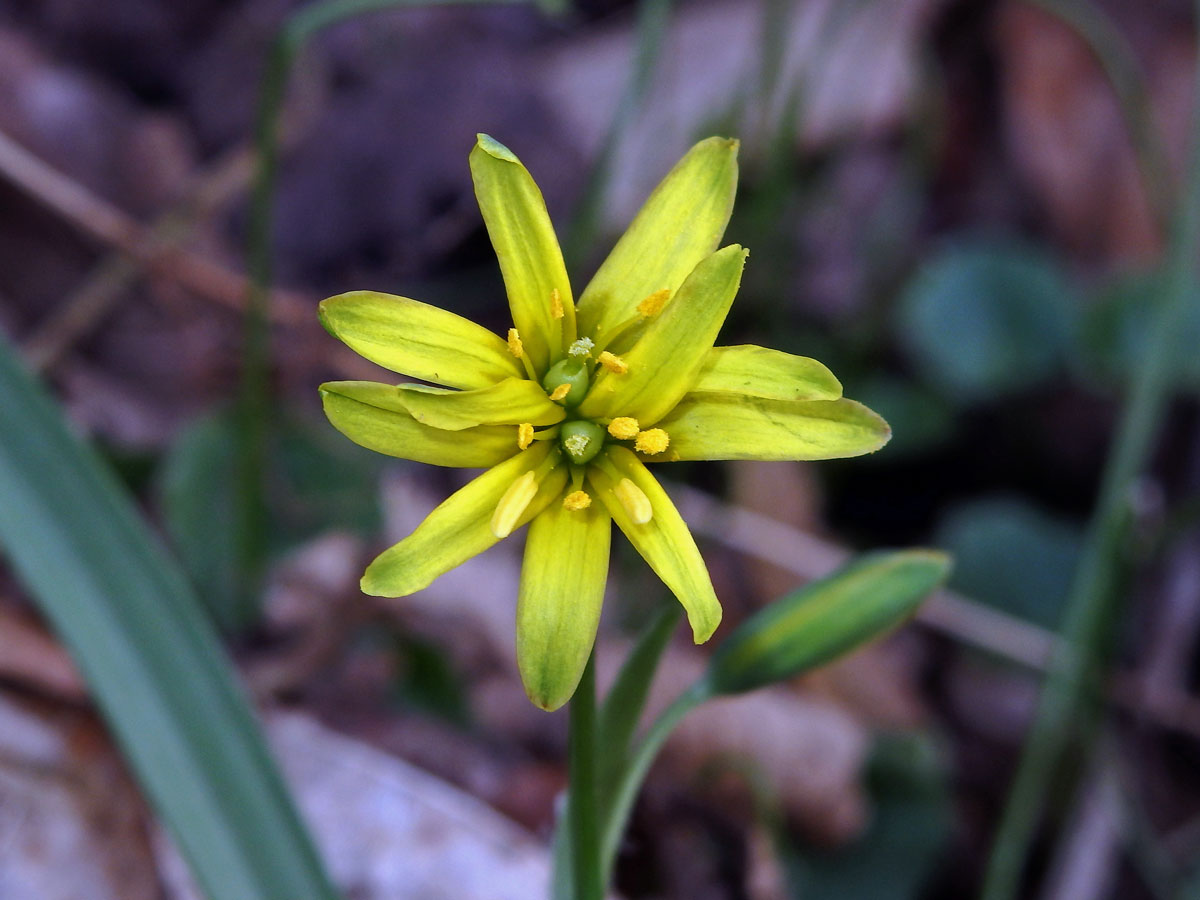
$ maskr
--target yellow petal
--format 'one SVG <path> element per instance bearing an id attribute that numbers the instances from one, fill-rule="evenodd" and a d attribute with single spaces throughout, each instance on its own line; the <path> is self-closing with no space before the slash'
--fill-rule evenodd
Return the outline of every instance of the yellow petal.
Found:
<path id="1" fill-rule="evenodd" d="M 598 625 L 608 569 L 611 528 L 609 514 L 599 505 L 573 510 L 554 502 L 536 517 L 530 526 L 524 556 L 516 623 L 518 665 L 526 691 L 533 703 L 548 711 L 559 707 L 572 697 L 591 651 Z"/>
<path id="2" fill-rule="evenodd" d="M 612 446 L 605 449 L 608 460 L 648 498 L 653 514 L 649 521 L 639 524 L 633 520 L 616 494 L 614 480 L 598 466 L 589 467 L 587 476 L 594 486 L 595 492 L 616 523 L 651 567 L 684 606 L 697 644 L 706 641 L 719 625 L 722 613 L 702 557 L 689 530 L 660 484 L 631 451 L 619 446 Z"/>
<path id="3" fill-rule="evenodd" d="M 670 434 L 671 442 L 667 457 L 671 460 L 713 460 L 736 459 L 778 460 L 808 460 L 850 457 L 875 451 L 888 442 L 891 432 L 886 422 L 870 409 L 852 400 L 787 402 L 726 394 L 690 394 L 658 424 Z"/>
<path id="4" fill-rule="evenodd" d="M 327 298 L 319 306 L 320 318 L 326 329 L 360 355 L 390 370 L 450 387 L 470 389 L 485 387 L 505 378 L 524 375 L 522 365 L 509 353 L 506 343 L 498 336 L 469 320 L 433 306 L 403 297 L 368 291 L 356 291 Z"/>
<path id="5" fill-rule="evenodd" d="M 487 135 L 479 134 L 469 160 L 477 199 L 492 243 L 499 261 L 514 322 L 536 371 L 543 374 L 551 362 L 561 357 L 562 348 L 575 339 L 575 310 L 560 248 L 541 193 L 527 170 L 510 150 Z M 564 315 L 558 320 L 554 314 L 560 307 Z"/>
<path id="6" fill-rule="evenodd" d="M 562 407 L 550 401 L 542 387 L 526 379 L 508 378 L 481 390 L 455 391 L 416 385 L 401 385 L 394 389 L 397 407 L 408 411 L 418 422 L 438 428 L 455 431 L 481 425 L 518 425 L 524 422 L 537 426 L 556 424 L 566 416 Z"/>
<path id="7" fill-rule="evenodd" d="M 715 340 L 739 286 L 746 251 L 738 245 L 731 245 L 711 255 L 698 264 L 660 315 L 650 321 L 641 337 L 623 356 L 629 372 L 620 375 L 602 368 L 598 370 L 592 387 L 579 408 L 579 415 L 590 418 L 634 417 L 644 426 L 654 424 L 674 406 L 690 388 Z"/>
<path id="8" fill-rule="evenodd" d="M 372 596 L 401 597 L 422 589 L 440 575 L 494 545 L 499 540 L 492 531 L 491 522 L 497 504 L 515 481 L 544 462 L 552 449 L 548 442 L 539 443 L 492 468 L 453 494 L 433 511 L 410 536 L 382 553 L 368 567 L 361 581 L 361 591 Z M 543 478 L 536 494 L 516 524 L 519 528 L 559 498 L 568 478 L 567 465 L 559 465 Z"/>
<path id="9" fill-rule="evenodd" d="M 579 308 L 580 334 L 592 335 L 623 322 L 635 314 L 639 303 L 659 290 L 675 291 L 698 263 L 717 249 L 731 214 L 737 180 L 737 141 L 714 137 L 697 143 L 658 185 L 580 297 Z"/>
<path id="10" fill-rule="evenodd" d="M 322 385 L 320 390 L 324 411 L 334 427 L 351 440 L 376 452 L 430 464 L 453 467 L 483 468 L 495 465 L 514 455 L 513 436 L 511 427 L 485 426 L 451 432 L 421 424 L 406 411 L 398 411 L 389 404 L 396 391 L 393 386 L 368 382 L 333 382 Z"/>
<path id="11" fill-rule="evenodd" d="M 830 370 L 817 360 L 753 345 L 714 347 L 706 354 L 695 383 L 689 389 L 693 392 L 730 393 L 775 400 L 836 400 L 842 396 L 842 386 Z"/>

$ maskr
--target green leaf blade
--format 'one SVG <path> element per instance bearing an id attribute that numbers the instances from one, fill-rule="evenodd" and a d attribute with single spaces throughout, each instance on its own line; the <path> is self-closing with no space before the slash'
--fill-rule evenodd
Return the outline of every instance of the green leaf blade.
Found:
<path id="1" fill-rule="evenodd" d="M 7 345 L 0 348 L 0 498 L 0 540 L 15 570 L 73 654 L 127 759 L 210 897 L 249 900 L 294 896 L 330 900 L 336 897 L 263 744 L 253 714 L 238 687 L 214 633 L 183 578 L 144 526 L 125 492 L 96 456 L 70 433 L 49 395 L 21 369 Z"/>

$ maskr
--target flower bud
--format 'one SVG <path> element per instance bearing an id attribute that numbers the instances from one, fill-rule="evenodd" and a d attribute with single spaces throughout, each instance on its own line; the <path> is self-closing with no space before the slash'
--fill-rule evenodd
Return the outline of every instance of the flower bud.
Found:
<path id="1" fill-rule="evenodd" d="M 737 628 L 715 651 L 702 682 L 711 694 L 741 693 L 781 681 L 816 667 L 899 625 L 916 610 L 922 600 L 947 577 L 951 563 L 948 555 L 931 549 L 867 554 L 829 576 L 809 584 L 764 608 Z"/>

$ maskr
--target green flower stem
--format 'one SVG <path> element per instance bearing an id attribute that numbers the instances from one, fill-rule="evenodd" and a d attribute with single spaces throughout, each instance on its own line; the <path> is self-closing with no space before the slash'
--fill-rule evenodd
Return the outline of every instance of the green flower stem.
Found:
<path id="1" fill-rule="evenodd" d="M 598 823 L 599 800 L 597 774 L 597 749 L 594 656 L 594 651 L 585 668 L 578 687 L 569 705 L 569 764 L 568 815 L 574 888 L 572 900 L 602 900 L 605 888 L 600 862 Z"/>
<path id="2" fill-rule="evenodd" d="M 685 715 L 701 703 L 710 698 L 711 694 L 704 682 L 698 682 L 678 697 L 655 721 L 633 754 L 611 793 L 611 804 L 606 809 L 601 837 L 600 858 L 605 884 L 610 876 L 625 828 L 635 800 L 650 767 L 668 737 Z"/>
<path id="3" fill-rule="evenodd" d="M 1143 366 L 1138 370 L 1104 474 L 1100 496 L 1068 600 L 1061 648 L 1053 663 L 994 844 L 982 894 L 983 900 L 1008 900 L 1016 895 L 1028 846 L 1053 774 L 1083 699 L 1084 688 L 1095 669 L 1104 641 L 1105 625 L 1116 611 L 1114 591 L 1128 518 L 1128 499 L 1135 480 L 1144 466 L 1166 404 L 1170 372 L 1178 355 L 1177 338 L 1195 278 L 1195 260 L 1200 237 L 1200 104 L 1194 111 L 1187 189 L 1172 230 L 1167 262 L 1167 288 L 1160 300 Z M 1197 68 L 1196 96 L 1200 98 L 1200 72 Z M 1195 15 L 1200 22 L 1200 1 Z"/>

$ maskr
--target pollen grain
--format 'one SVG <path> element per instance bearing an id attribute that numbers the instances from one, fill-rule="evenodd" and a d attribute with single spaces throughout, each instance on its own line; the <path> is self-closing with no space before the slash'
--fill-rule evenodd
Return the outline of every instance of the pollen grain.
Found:
<path id="1" fill-rule="evenodd" d="M 592 499 L 590 495 L 584 490 L 576 490 L 564 496 L 563 507 L 569 511 L 580 511 L 586 509 L 591 505 Z"/>
<path id="2" fill-rule="evenodd" d="M 661 289 L 652 293 L 645 298 L 638 304 L 637 309 L 639 314 L 646 318 L 650 318 L 658 314 L 662 310 L 670 296 L 670 291 L 667 289 Z"/>
<path id="3" fill-rule="evenodd" d="M 523 343 L 520 337 L 517 329 L 514 327 L 508 330 L 507 339 L 508 347 L 511 354 L 515 357 L 519 359 L 524 356 L 524 350 Z"/>
<path id="4" fill-rule="evenodd" d="M 638 436 L 640 427 L 636 419 L 632 417 L 616 417 L 608 424 L 608 431 L 610 435 L 619 440 L 628 440 L 633 439 Z"/>
<path id="5" fill-rule="evenodd" d="M 534 426 L 530 423 L 522 423 L 518 425 L 518 436 L 517 440 L 519 449 L 524 450 L 530 446 L 534 438 Z"/>
<path id="6" fill-rule="evenodd" d="M 624 374 L 628 372 L 628 364 L 620 357 L 606 350 L 601 352 L 598 358 L 599 363 L 607 370 L 616 374 Z"/>
<path id="7" fill-rule="evenodd" d="M 666 450 L 670 442 L 669 435 L 664 429 L 655 428 L 640 432 L 636 437 L 635 444 L 635 450 L 648 455 L 656 455 Z"/>

